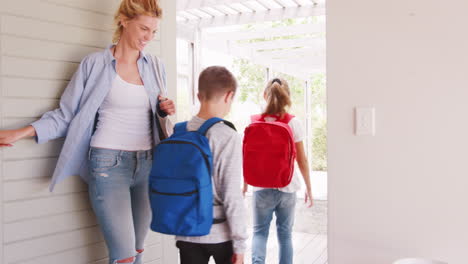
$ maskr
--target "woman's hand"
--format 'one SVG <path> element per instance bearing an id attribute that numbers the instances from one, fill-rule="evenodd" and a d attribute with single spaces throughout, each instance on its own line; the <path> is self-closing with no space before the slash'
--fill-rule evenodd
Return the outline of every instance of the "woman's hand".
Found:
<path id="1" fill-rule="evenodd" d="M 12 147 L 15 142 L 25 137 L 31 136 L 35 136 L 36 134 L 34 127 L 30 126 L 28 126 L 23 128 L 14 130 L 6 130 L 0 131 L 0 147 Z"/>
<path id="2" fill-rule="evenodd" d="M 160 101 L 159 106 L 160 110 L 164 111 L 166 114 L 171 115 L 175 114 L 176 111 L 174 102 L 173 101 L 173 100 L 167 98 L 160 95 L 158 97 L 159 103 Z"/>

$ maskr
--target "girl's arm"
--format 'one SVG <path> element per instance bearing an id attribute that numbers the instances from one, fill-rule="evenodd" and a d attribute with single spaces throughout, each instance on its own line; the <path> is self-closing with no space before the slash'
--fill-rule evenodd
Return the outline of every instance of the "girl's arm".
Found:
<path id="1" fill-rule="evenodd" d="M 308 203 L 308 207 L 312 207 L 313 203 L 313 199 L 312 195 L 310 177 L 309 165 L 305 154 L 303 141 L 299 141 L 301 142 L 296 142 L 297 162 L 305 183 L 306 185 L 305 202 Z"/>
<path id="2" fill-rule="evenodd" d="M 243 185 L 242 192 L 244 196 L 245 196 L 245 195 L 248 190 L 248 184 L 244 181 L 243 180 Z"/>

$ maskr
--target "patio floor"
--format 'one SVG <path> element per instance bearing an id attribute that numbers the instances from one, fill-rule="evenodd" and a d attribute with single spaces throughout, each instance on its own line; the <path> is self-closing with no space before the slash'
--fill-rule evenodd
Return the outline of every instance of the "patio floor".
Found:
<path id="1" fill-rule="evenodd" d="M 312 234 L 300 232 L 293 232 L 294 258 L 294 264 L 327 264 L 327 236 L 322 234 Z M 276 233 L 272 228 L 267 245 L 267 255 L 266 264 L 278 264 L 278 244 L 276 238 Z M 248 250 L 245 256 L 245 264 L 251 264 L 251 236 L 248 241 Z M 210 264 L 214 264 L 214 259 L 210 259 Z"/>

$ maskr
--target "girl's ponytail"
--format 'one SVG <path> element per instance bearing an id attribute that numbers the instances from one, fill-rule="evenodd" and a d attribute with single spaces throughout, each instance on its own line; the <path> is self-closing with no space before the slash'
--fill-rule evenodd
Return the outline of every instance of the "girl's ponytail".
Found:
<path id="1" fill-rule="evenodd" d="M 281 118 L 287 111 L 287 107 L 288 109 L 291 105 L 290 92 L 289 87 L 286 80 L 277 78 L 275 78 L 269 81 L 265 90 L 264 94 L 267 104 L 264 114 L 271 115 L 279 115 Z"/>

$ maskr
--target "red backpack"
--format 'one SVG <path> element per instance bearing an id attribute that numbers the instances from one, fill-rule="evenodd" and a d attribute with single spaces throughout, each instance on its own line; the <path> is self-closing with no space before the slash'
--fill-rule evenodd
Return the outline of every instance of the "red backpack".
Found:
<path id="1" fill-rule="evenodd" d="M 250 118 L 252 122 L 245 130 L 243 142 L 243 167 L 244 179 L 247 184 L 258 187 L 273 188 L 279 188 L 287 186 L 291 181 L 294 169 L 294 163 L 296 156 L 296 149 L 292 131 L 288 123 L 294 116 L 286 113 L 281 120 L 278 116 L 271 116 L 277 119 L 273 122 L 266 122 L 264 118 L 270 115 L 255 115 Z"/>

